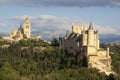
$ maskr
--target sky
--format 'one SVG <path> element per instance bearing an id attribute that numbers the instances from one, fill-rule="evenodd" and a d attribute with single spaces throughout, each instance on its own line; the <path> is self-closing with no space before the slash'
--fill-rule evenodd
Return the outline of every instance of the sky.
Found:
<path id="1" fill-rule="evenodd" d="M 100 34 L 116 34 L 120 35 L 119 30 L 120 32 L 120 0 L 0 0 L 0 32 L 5 32 L 9 33 L 14 30 L 18 28 L 20 24 L 24 24 L 24 19 L 28 16 L 30 17 L 31 21 L 31 25 L 32 31 L 41 31 L 42 34 L 61 34 L 68 30 L 70 31 L 71 30 L 71 26 L 75 25 L 79 25 L 80 26 L 84 25 L 88 27 L 90 22 L 92 22 L 93 25 L 95 30 L 98 30 Z"/>

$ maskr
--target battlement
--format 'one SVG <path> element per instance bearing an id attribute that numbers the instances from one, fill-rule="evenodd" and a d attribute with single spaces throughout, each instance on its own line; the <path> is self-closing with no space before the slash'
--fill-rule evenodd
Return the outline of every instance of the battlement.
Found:
<path id="1" fill-rule="evenodd" d="M 82 34 L 82 32 L 86 31 L 88 29 L 84 26 L 79 26 L 76 25 L 72 26 L 72 31 L 73 33 Z"/>

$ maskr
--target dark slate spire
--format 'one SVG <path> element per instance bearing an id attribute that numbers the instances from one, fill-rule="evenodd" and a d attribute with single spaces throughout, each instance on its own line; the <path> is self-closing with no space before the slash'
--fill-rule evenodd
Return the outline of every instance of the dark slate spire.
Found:
<path id="1" fill-rule="evenodd" d="M 93 29 L 93 26 L 91 22 L 90 21 L 89 29 Z"/>
<path id="2" fill-rule="evenodd" d="M 65 36 L 68 37 L 69 33 L 69 31 L 67 29 Z"/>
<path id="3" fill-rule="evenodd" d="M 23 26 L 22 28 L 22 23 L 18 29 L 19 30 L 23 33 L 24 31 Z"/>

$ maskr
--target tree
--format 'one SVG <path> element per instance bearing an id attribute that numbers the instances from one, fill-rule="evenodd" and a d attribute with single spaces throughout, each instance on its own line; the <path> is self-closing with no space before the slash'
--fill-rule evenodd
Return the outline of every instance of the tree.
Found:
<path id="1" fill-rule="evenodd" d="M 20 77 L 19 72 L 18 72 L 9 65 L 8 62 L 5 64 L 4 65 L 0 70 L 0 80 L 20 80 Z"/>
<path id="2" fill-rule="evenodd" d="M 52 46 L 57 47 L 59 46 L 59 42 L 57 38 L 55 37 L 53 37 L 51 42 Z"/>

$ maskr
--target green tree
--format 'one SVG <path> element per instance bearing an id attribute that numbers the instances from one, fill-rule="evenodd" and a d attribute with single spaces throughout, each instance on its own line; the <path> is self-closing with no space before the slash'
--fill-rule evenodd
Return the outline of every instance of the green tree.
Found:
<path id="1" fill-rule="evenodd" d="M 59 42 L 57 38 L 55 37 L 53 37 L 51 42 L 52 46 L 56 46 L 55 47 L 59 46 Z"/>
<path id="2" fill-rule="evenodd" d="M 5 64 L 4 65 L 1 69 L 0 67 L 0 80 L 20 80 L 20 77 L 19 72 L 18 72 L 14 69 L 7 63 Z"/>

